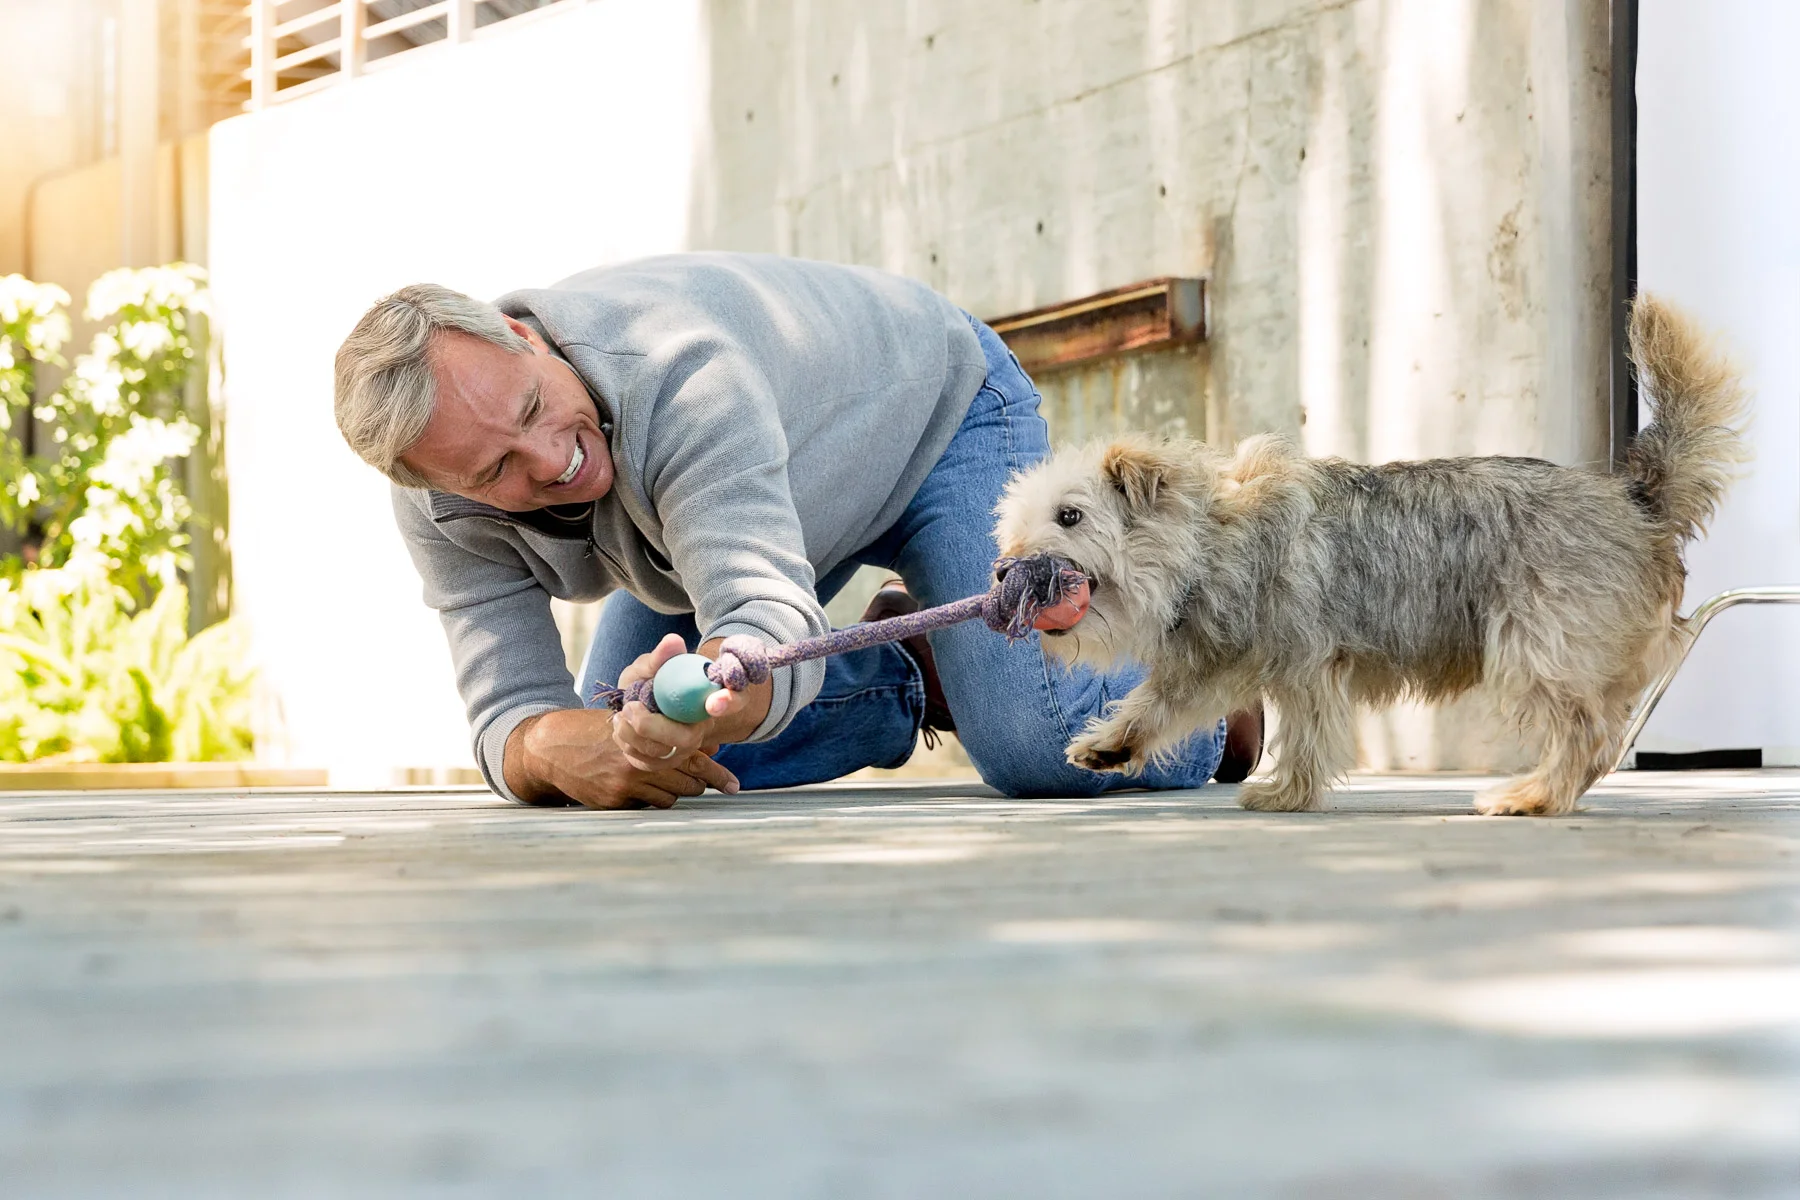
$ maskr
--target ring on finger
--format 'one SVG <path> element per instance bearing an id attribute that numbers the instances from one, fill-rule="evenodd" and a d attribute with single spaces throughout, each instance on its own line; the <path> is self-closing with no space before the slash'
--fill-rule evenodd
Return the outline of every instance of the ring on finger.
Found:
<path id="1" fill-rule="evenodd" d="M 679 751 L 679 746 L 671 746 L 668 752 L 660 757 L 664 760 L 672 759 Z"/>

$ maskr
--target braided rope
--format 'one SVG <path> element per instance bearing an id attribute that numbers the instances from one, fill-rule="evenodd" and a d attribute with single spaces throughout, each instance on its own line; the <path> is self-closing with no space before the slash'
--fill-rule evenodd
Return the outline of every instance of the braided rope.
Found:
<path id="1" fill-rule="evenodd" d="M 738 634 L 723 641 L 717 660 L 707 668 L 707 677 L 726 690 L 737 691 L 768 680 L 773 670 L 802 662 L 909 638 L 978 618 L 1010 642 L 1028 636 L 1041 612 L 1055 606 L 1087 580 L 1084 574 L 1064 561 L 1046 554 L 1023 558 L 1002 558 L 995 563 L 996 582 L 987 593 L 882 621 L 865 622 L 785 645 L 771 646 L 757 638 Z M 589 705 L 605 705 L 617 712 L 634 700 L 656 712 L 652 680 L 639 680 L 624 688 L 597 685 Z"/>

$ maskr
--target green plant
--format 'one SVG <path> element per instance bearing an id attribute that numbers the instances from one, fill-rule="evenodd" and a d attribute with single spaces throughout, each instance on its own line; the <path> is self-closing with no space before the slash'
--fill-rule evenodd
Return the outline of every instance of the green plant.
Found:
<path id="1" fill-rule="evenodd" d="M 0 559 L 0 761 L 31 761 L 51 757 L 110 762 L 243 759 L 251 754 L 250 674 L 242 627 L 230 619 L 189 638 L 186 590 L 180 582 L 193 515 L 178 474 L 201 433 L 185 410 L 196 372 L 205 368 L 200 324 L 208 308 L 204 271 L 179 262 L 167 267 L 109 272 L 90 288 L 85 316 L 105 324 L 53 394 L 43 395 L 38 370 L 65 365 L 59 353 L 70 334 L 65 291 L 10 275 L 0 280 L 0 473 L 0 517 L 24 552 Z M 15 418 L 27 405 L 40 425 L 42 451 L 29 451 Z"/>
<path id="2" fill-rule="evenodd" d="M 56 391 L 39 399 L 32 413 L 44 426 L 46 450 L 28 455 L 9 425 L 0 468 L 10 468 L 0 513 L 40 566 L 63 566 L 81 549 L 98 553 L 115 579 L 147 603 L 185 567 L 193 512 L 179 482 L 180 462 L 191 453 L 201 432 L 185 410 L 189 383 L 204 366 L 198 326 L 209 308 L 203 269 L 178 262 L 165 267 L 114 270 L 90 287 L 85 316 L 105 325 Z M 0 401 L 11 411 L 29 397 L 38 365 L 62 363 L 58 351 L 68 336 L 67 294 L 11 275 L 0 281 L 0 364 Z M 0 562 L 0 574 L 15 577 L 30 563 L 22 555 Z"/>
<path id="3" fill-rule="evenodd" d="M 0 582 L 0 761 L 24 762 L 47 758 L 109 762 L 239 760 L 251 755 L 251 680 L 242 628 L 236 620 L 220 622 L 189 639 L 186 632 L 186 591 L 179 583 L 164 587 L 151 605 L 138 609 L 128 591 L 110 577 L 105 562 L 93 553 L 81 553 L 66 567 L 26 571 L 19 580 Z"/>
<path id="4" fill-rule="evenodd" d="M 36 283 L 17 274 L 0 277 L 0 522 L 15 530 L 23 530 L 42 495 L 39 479 L 24 451 L 24 443 L 13 434 L 20 413 L 30 408 L 39 365 L 64 365 L 59 352 L 71 333 L 66 311 L 70 296 L 60 287 Z"/>

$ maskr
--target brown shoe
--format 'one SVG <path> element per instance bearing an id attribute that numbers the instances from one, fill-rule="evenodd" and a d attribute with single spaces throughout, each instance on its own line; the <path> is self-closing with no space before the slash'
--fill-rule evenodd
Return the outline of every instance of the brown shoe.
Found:
<path id="1" fill-rule="evenodd" d="M 935 732 L 955 732 L 954 721 L 950 713 L 927 637 L 920 635 L 903 639 L 901 643 L 919 665 L 926 695 L 926 706 L 921 728 L 929 747 L 935 744 Z M 906 590 L 903 580 L 893 578 L 884 583 L 870 601 L 861 618 L 863 622 L 879 621 L 916 612 L 923 606 Z"/>
<path id="2" fill-rule="evenodd" d="M 1264 708 L 1259 702 L 1254 709 L 1234 711 L 1227 718 L 1225 739 L 1221 758 L 1213 776 L 1214 781 L 1222 783 L 1239 783 L 1246 779 L 1259 763 L 1262 754 L 1264 738 Z"/>

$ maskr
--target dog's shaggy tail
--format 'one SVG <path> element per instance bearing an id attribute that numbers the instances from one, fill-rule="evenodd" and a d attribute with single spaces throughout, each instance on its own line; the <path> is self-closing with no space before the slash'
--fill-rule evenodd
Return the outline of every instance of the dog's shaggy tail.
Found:
<path id="1" fill-rule="evenodd" d="M 1626 459 L 1629 475 L 1640 485 L 1646 505 L 1670 539 L 1678 544 L 1695 538 L 1711 518 L 1739 464 L 1750 456 L 1742 431 L 1747 400 L 1738 372 L 1691 321 L 1656 297 L 1645 294 L 1634 303 L 1630 327 L 1630 351 L 1655 420 L 1637 435 Z"/>

